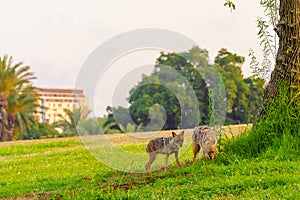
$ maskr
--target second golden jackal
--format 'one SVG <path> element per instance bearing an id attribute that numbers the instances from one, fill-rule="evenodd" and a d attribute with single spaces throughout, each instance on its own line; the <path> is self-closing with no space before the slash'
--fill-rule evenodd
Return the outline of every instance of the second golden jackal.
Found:
<path id="1" fill-rule="evenodd" d="M 203 151 L 202 160 L 204 160 L 208 158 L 210 159 L 214 159 L 216 155 L 217 147 L 217 137 L 214 130 L 213 130 L 208 126 L 199 126 L 195 128 L 192 137 L 193 142 L 192 143 L 194 156 L 193 161 L 194 164 L 196 157 L 202 147 Z"/>

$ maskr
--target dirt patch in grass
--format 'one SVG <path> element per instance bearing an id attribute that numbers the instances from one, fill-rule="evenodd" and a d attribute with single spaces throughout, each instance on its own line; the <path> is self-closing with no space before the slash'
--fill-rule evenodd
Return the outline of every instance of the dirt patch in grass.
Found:
<path id="1" fill-rule="evenodd" d="M 98 184 L 99 186 L 104 192 L 109 193 L 112 191 L 110 190 L 122 190 L 127 192 L 129 190 L 135 187 L 137 187 L 141 185 L 145 185 L 154 183 L 157 180 L 151 176 L 145 175 L 140 175 L 142 174 L 132 176 L 132 174 L 125 175 L 122 180 L 117 181 L 113 181 L 118 178 L 118 174 L 115 174 L 116 177 L 111 179 L 110 181 L 105 181 Z"/>
<path id="2" fill-rule="evenodd" d="M 45 200 L 51 195 L 55 193 L 55 191 L 50 191 L 48 192 L 44 192 L 43 194 L 39 194 L 33 193 L 22 196 L 14 197 L 4 198 L 0 200 Z"/>

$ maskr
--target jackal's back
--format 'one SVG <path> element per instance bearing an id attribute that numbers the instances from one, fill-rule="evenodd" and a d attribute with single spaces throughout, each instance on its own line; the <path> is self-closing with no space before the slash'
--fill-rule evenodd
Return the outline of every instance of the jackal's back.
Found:
<path id="1" fill-rule="evenodd" d="M 192 137 L 193 142 L 194 142 L 202 146 L 205 146 L 203 145 L 205 141 L 210 141 L 211 143 L 211 145 L 213 145 L 217 143 L 217 138 L 215 133 L 213 129 L 212 129 L 208 126 L 199 126 L 194 129 L 194 131 Z"/>
<path id="2" fill-rule="evenodd" d="M 148 153 L 156 151 L 159 151 L 163 149 L 169 144 L 172 139 L 172 137 L 165 137 L 167 138 L 161 137 L 163 138 L 157 138 L 153 139 L 147 144 L 146 148 L 146 152 Z"/>

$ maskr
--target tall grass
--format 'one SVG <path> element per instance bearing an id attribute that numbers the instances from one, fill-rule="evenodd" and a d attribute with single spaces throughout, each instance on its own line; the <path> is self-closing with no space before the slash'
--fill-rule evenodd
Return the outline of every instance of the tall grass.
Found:
<path id="1" fill-rule="evenodd" d="M 262 156 L 271 157 L 277 159 L 289 159 L 293 160 L 300 155 L 300 107 L 295 98 L 291 98 L 287 90 L 284 86 L 280 91 L 278 97 L 271 102 L 263 118 L 256 122 L 251 130 L 240 135 L 239 136 L 230 138 L 223 142 L 223 148 L 221 154 L 227 157 L 233 157 L 237 156 L 241 158 L 246 158 Z"/>

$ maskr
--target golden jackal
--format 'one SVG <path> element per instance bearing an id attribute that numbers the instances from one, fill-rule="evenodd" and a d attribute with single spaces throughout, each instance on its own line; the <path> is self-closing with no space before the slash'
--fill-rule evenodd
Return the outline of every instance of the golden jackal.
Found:
<path id="1" fill-rule="evenodd" d="M 194 164 L 197 155 L 202 147 L 203 149 L 202 161 L 203 160 L 205 160 L 207 158 L 214 159 L 216 155 L 217 145 L 217 137 L 214 130 L 213 130 L 208 126 L 199 126 L 194 129 L 194 132 L 192 136 L 193 144 L 192 142 L 194 156 L 193 161 Z"/>
<path id="2" fill-rule="evenodd" d="M 176 162 L 179 168 L 180 167 L 181 167 L 179 162 L 178 159 L 178 152 L 180 147 L 182 147 L 184 140 L 184 131 L 177 135 L 175 132 L 172 132 L 172 137 L 165 137 L 152 139 L 148 144 L 146 148 L 146 151 L 149 155 L 149 160 L 145 167 L 145 170 L 149 172 L 151 165 L 156 158 L 159 153 L 161 154 L 165 154 L 166 155 L 165 164 L 165 171 L 167 171 L 168 158 L 170 154 L 174 153 L 175 155 Z"/>

